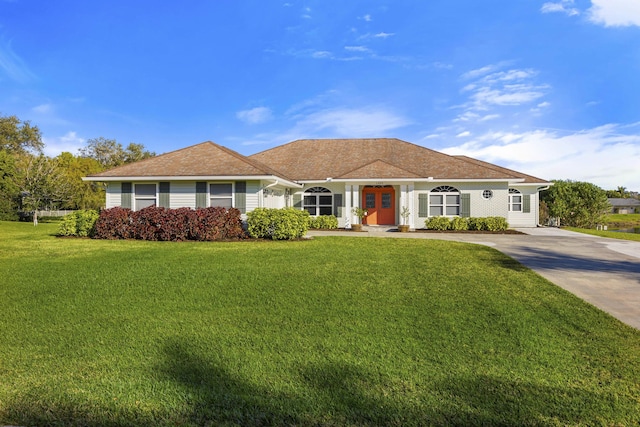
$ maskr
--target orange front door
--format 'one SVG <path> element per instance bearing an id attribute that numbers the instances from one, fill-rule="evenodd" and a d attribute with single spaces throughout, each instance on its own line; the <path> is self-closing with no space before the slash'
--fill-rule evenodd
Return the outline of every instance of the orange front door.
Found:
<path id="1" fill-rule="evenodd" d="M 362 194 L 362 205 L 368 212 L 364 222 L 369 225 L 391 225 L 395 224 L 395 192 L 393 187 L 364 187 Z"/>

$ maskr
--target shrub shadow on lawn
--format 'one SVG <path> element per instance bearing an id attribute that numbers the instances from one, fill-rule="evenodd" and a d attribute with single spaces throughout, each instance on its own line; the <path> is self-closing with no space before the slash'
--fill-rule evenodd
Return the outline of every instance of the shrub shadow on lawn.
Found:
<path id="1" fill-rule="evenodd" d="M 496 426 L 526 425 L 533 426 L 591 423 L 593 414 L 601 414 L 602 420 L 619 421 L 625 417 L 615 412 L 616 404 L 628 408 L 633 406 L 633 402 L 618 402 L 612 396 L 596 394 L 577 387 L 557 388 L 510 379 L 504 379 L 480 374 L 463 377 L 445 373 L 439 380 L 424 381 L 418 386 L 414 378 L 394 379 L 372 367 L 364 367 L 346 363 L 311 363 L 300 367 L 296 391 L 284 392 L 281 385 L 258 384 L 243 377 L 239 371 L 217 361 L 215 355 L 206 355 L 184 340 L 170 340 L 164 348 L 164 359 L 150 375 L 150 381 L 169 384 L 171 407 L 159 407 L 152 413 L 132 408 L 98 407 L 82 402 L 68 401 L 64 393 L 54 396 L 43 396 L 33 389 L 23 401 L 12 404 L 2 413 L 6 421 L 31 426 L 138 426 L 183 425 L 212 426 L 222 425 L 263 426 L 343 426 L 347 425 L 406 426 L 440 425 L 455 426 L 491 425 Z"/>

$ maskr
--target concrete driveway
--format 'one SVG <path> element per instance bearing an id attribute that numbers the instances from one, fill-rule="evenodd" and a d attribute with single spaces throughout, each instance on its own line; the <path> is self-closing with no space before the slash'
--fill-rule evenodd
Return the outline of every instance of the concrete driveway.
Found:
<path id="1" fill-rule="evenodd" d="M 308 236 L 333 235 L 367 237 L 418 238 L 448 240 L 480 244 L 490 246 L 510 256 L 552 282 L 617 318 L 627 324 L 640 330 L 640 242 L 636 242 L 604 238 L 553 228 L 517 229 L 526 235 L 498 235 L 430 233 L 399 233 L 381 229 L 370 228 L 367 233 L 354 233 L 322 231 L 309 231 Z"/>

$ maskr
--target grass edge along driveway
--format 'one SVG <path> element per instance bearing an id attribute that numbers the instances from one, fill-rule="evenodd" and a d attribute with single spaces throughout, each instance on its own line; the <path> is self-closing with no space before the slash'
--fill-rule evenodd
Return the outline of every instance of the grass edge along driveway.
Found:
<path id="1" fill-rule="evenodd" d="M 33 225 L 0 222 L 0 424 L 27 425 L 456 425 L 632 425 L 640 422 L 640 333 L 559 288 L 499 252 L 485 246 L 429 240 L 329 237 L 293 242 L 181 243 L 63 239 L 52 237 L 56 224 Z"/>

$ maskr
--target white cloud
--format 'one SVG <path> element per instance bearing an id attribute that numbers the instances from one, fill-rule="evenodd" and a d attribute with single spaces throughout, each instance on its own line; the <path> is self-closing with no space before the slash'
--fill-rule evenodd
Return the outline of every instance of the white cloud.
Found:
<path id="1" fill-rule="evenodd" d="M 588 10 L 589 18 L 592 22 L 603 25 L 607 27 L 614 26 L 640 26 L 640 1 L 636 0 L 592 0 L 592 7 Z"/>
<path id="2" fill-rule="evenodd" d="M 461 77 L 466 80 L 475 79 L 487 74 L 491 73 L 502 67 L 502 63 L 498 63 L 500 64 L 495 64 L 489 65 L 476 69 L 464 73 Z"/>
<path id="3" fill-rule="evenodd" d="M 68 131 L 65 135 L 58 137 L 43 137 L 42 139 L 45 146 L 43 151 L 47 156 L 54 157 L 63 152 L 68 152 L 75 155 L 81 147 L 84 147 L 85 139 L 78 137 L 75 131 Z"/>
<path id="4" fill-rule="evenodd" d="M 327 51 L 317 51 L 312 53 L 312 57 L 314 58 L 321 59 L 332 58 L 333 56 L 331 52 Z"/>
<path id="5" fill-rule="evenodd" d="M 570 16 L 575 16 L 580 14 L 579 10 L 574 7 L 574 0 L 562 0 L 558 2 L 547 2 L 542 5 L 541 10 L 542 13 L 550 13 L 559 12 L 564 13 Z"/>
<path id="6" fill-rule="evenodd" d="M 340 96 L 339 92 L 332 90 L 315 97 L 292 106 L 285 115 L 291 124 L 288 129 L 280 129 L 276 132 L 256 134 L 250 137 L 243 137 L 234 141 L 242 140 L 241 145 L 248 145 L 276 146 L 288 141 L 311 138 L 352 138 L 396 136 L 395 131 L 405 126 L 412 124 L 410 120 L 384 107 L 379 106 L 353 107 L 328 107 L 335 104 Z"/>
<path id="7" fill-rule="evenodd" d="M 36 79 L 36 77 L 29 69 L 25 63 L 13 50 L 11 45 L 11 41 L 6 41 L 0 37 L 0 72 L 2 72 L 11 79 L 21 83 L 25 83 Z"/>
<path id="8" fill-rule="evenodd" d="M 463 154 L 507 167 L 545 179 L 568 179 L 591 182 L 605 189 L 611 189 L 621 185 L 636 191 L 640 191 L 640 175 L 637 161 L 640 157 L 640 123 L 627 126 L 610 124 L 578 132 L 566 132 L 547 130 L 538 130 L 520 133 L 508 132 L 488 132 L 463 144 L 441 150 L 448 154 Z"/>
<path id="9" fill-rule="evenodd" d="M 372 37 L 379 38 L 387 39 L 386 38 L 396 35 L 394 34 L 396 33 L 391 33 L 381 32 L 376 34 Z"/>
<path id="10" fill-rule="evenodd" d="M 37 106 L 32 108 L 32 111 L 39 114 L 48 114 L 52 112 L 53 111 L 53 107 L 52 105 L 47 103 L 48 104 L 41 104 Z"/>
<path id="11" fill-rule="evenodd" d="M 389 131 L 408 125 L 410 121 L 389 111 L 383 109 L 369 108 L 360 109 L 350 108 L 336 108 L 314 112 L 301 119 L 297 124 L 297 128 L 301 128 L 307 130 L 311 135 L 320 133 L 322 131 L 329 131 L 339 136 L 348 137 L 369 137 L 385 135 Z"/>
<path id="12" fill-rule="evenodd" d="M 370 52 L 372 51 L 368 48 L 364 46 L 345 46 L 344 49 L 348 51 L 357 52 Z"/>
<path id="13" fill-rule="evenodd" d="M 257 107 L 252 109 L 240 111 L 236 113 L 236 117 L 242 121 L 246 123 L 251 125 L 264 123 L 272 119 L 272 112 L 269 108 L 265 107 Z"/>
<path id="14" fill-rule="evenodd" d="M 367 22 L 371 22 L 372 20 L 372 18 L 370 14 L 367 14 L 362 17 L 358 19 L 361 19 Z"/>
<path id="15" fill-rule="evenodd" d="M 485 111 L 495 107 L 504 106 L 517 106 L 531 103 L 543 97 L 549 88 L 547 84 L 539 84 L 534 81 L 538 73 L 532 69 L 512 69 L 499 71 L 507 62 L 490 65 L 464 73 L 461 77 L 464 80 L 473 80 L 462 88 L 461 93 L 470 92 L 469 101 L 462 106 L 468 111 Z M 492 114 L 486 117 L 494 118 Z"/>
<path id="16" fill-rule="evenodd" d="M 467 131 L 464 131 L 460 133 L 455 136 L 459 138 L 471 136 L 471 132 Z"/>

